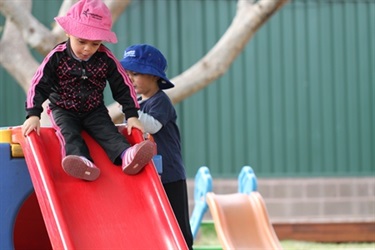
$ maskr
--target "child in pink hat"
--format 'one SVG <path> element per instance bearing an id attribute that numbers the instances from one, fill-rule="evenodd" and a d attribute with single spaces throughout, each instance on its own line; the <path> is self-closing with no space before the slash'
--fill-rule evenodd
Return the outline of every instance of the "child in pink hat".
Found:
<path id="1" fill-rule="evenodd" d="M 45 100 L 49 98 L 48 114 L 64 148 L 62 166 L 66 173 L 74 177 L 92 182 L 100 176 L 100 169 L 95 166 L 87 146 L 81 135 L 83 129 L 100 144 L 114 164 L 122 166 L 123 172 L 130 174 L 137 174 L 152 158 L 156 151 L 156 145 L 149 140 L 142 142 L 131 147 L 124 137 L 120 133 L 112 121 L 104 102 L 104 90 L 108 81 L 115 100 L 121 105 L 127 121 L 128 134 L 132 128 L 137 128 L 144 132 L 143 126 L 138 119 L 139 106 L 133 86 L 127 75 L 120 64 L 112 53 L 102 42 L 117 43 L 116 34 L 111 31 L 112 25 L 111 13 L 105 4 L 99 0 L 81 0 L 71 7 L 66 16 L 54 18 L 64 30 L 68 37 L 67 41 L 58 44 L 45 58 L 32 79 L 31 86 L 27 95 L 26 106 L 27 118 L 22 127 L 23 133 L 26 136 L 34 130 L 39 134 L 40 128 L 40 117 L 43 110 L 42 105 Z"/>

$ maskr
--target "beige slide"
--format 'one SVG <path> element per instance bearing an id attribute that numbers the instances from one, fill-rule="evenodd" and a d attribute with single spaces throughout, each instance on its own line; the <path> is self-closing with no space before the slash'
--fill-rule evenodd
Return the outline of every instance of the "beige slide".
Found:
<path id="1" fill-rule="evenodd" d="M 259 250 L 264 249 L 271 250 L 282 249 L 282 247 L 269 220 L 269 218 L 263 198 L 259 192 L 255 191 L 248 194 L 239 193 L 229 194 L 216 194 L 212 192 L 207 193 L 206 198 L 215 226 L 217 234 L 223 249 L 255 249 Z"/>

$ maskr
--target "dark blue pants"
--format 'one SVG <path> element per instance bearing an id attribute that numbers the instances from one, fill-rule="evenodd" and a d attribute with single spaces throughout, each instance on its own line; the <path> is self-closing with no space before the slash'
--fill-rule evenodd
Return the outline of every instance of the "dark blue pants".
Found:
<path id="1" fill-rule="evenodd" d="M 189 249 L 193 249 L 193 238 L 190 225 L 189 216 L 188 196 L 186 180 L 180 180 L 180 181 L 169 183 L 163 184 L 165 190 L 174 213 Z"/>

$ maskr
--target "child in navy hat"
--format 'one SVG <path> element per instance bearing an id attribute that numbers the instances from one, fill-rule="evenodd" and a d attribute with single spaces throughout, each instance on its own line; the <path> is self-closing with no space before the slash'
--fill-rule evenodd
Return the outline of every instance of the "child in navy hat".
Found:
<path id="1" fill-rule="evenodd" d="M 27 118 L 22 127 L 22 131 L 25 136 L 35 130 L 39 135 L 40 127 L 40 117 L 43 110 L 42 105 L 46 99 L 50 100 L 48 113 L 58 136 L 63 147 L 63 153 L 62 167 L 67 174 L 83 180 L 92 181 L 98 178 L 101 170 L 93 163 L 88 147 L 81 136 L 82 130 L 86 131 L 103 147 L 111 161 L 117 165 L 121 165 L 124 173 L 131 174 L 137 174 L 153 157 L 155 150 L 155 144 L 147 140 L 131 147 L 113 123 L 104 102 L 103 92 L 108 81 L 115 100 L 122 105 L 124 114 L 126 115 L 129 134 L 132 128 L 137 128 L 143 131 L 143 127 L 138 118 L 138 112 L 139 106 L 133 86 L 120 64 L 113 54 L 102 42 L 117 43 L 116 34 L 111 31 L 112 25 L 111 13 L 105 4 L 100 0 L 81 0 L 72 6 L 65 16 L 54 18 L 64 30 L 68 37 L 67 41 L 58 44 L 45 58 L 32 79 L 31 86 L 28 92 L 26 104 Z"/>
<path id="2" fill-rule="evenodd" d="M 153 46 L 146 44 L 136 44 L 127 48 L 124 53 L 124 57 L 120 62 L 126 71 L 132 82 L 136 92 L 139 95 L 138 100 L 140 106 L 139 115 L 139 119 L 144 127 L 146 133 L 151 134 L 157 146 L 157 154 L 162 156 L 162 162 L 163 170 L 161 174 L 161 180 L 184 237 L 189 249 L 192 249 L 193 239 L 189 221 L 189 213 L 186 177 L 181 151 L 180 132 L 176 123 L 177 117 L 176 111 L 170 99 L 162 89 L 174 88 L 174 84 L 168 79 L 165 73 L 167 66 L 167 61 L 161 52 Z"/>

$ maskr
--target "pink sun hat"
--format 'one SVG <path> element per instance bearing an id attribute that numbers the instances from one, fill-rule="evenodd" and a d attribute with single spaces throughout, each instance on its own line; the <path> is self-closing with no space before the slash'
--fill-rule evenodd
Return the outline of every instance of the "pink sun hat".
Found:
<path id="1" fill-rule="evenodd" d="M 110 11 L 106 5 L 100 0 L 81 0 L 70 8 L 66 15 L 61 17 L 55 17 L 56 22 L 62 27 L 67 34 L 80 38 L 95 41 L 99 40 L 104 41 L 111 43 L 117 43 L 117 37 L 115 33 L 111 31 L 112 25 L 112 19 Z"/>

